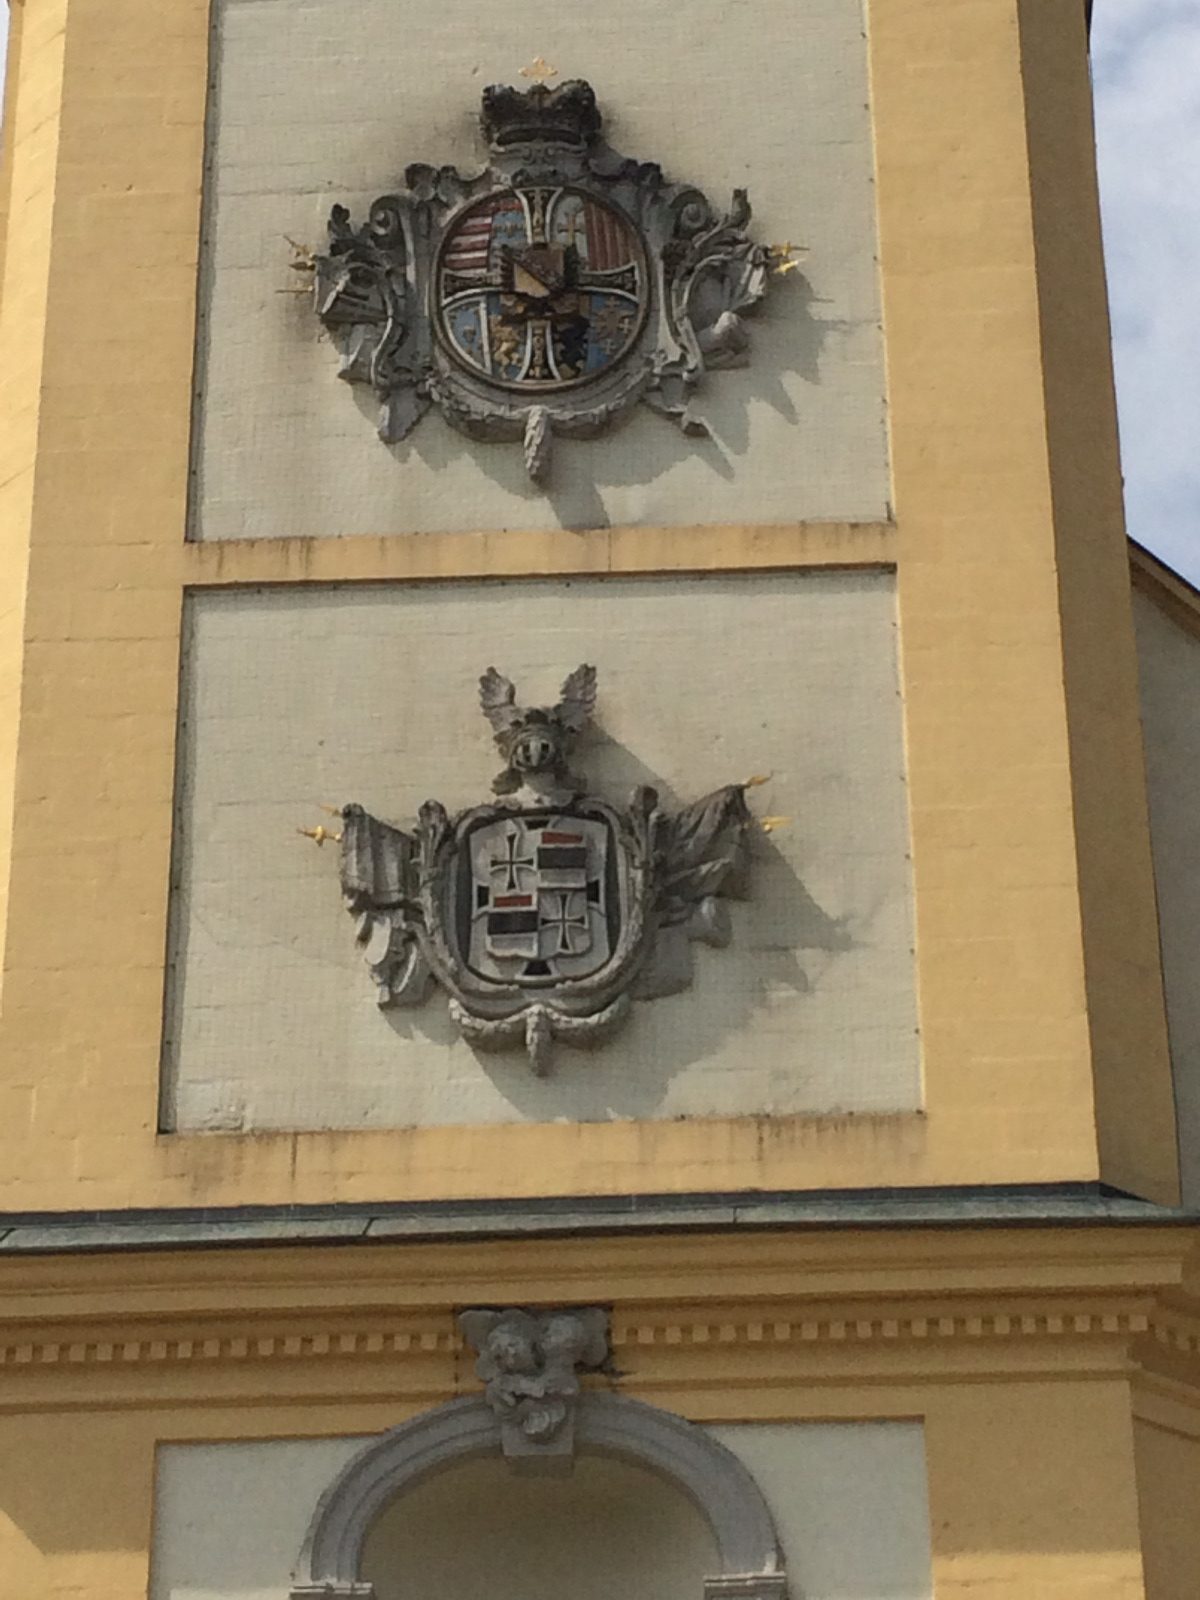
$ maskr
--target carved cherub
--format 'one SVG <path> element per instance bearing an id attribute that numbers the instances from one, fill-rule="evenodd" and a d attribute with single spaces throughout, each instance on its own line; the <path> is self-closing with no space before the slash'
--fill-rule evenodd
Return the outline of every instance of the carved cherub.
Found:
<path id="1" fill-rule="evenodd" d="M 498 795 L 512 795 L 525 787 L 538 798 L 555 801 L 583 792 L 584 783 L 568 769 L 567 756 L 576 738 L 592 718 L 596 700 L 596 668 L 585 663 L 574 670 L 563 683 L 558 704 L 551 708 L 517 706 L 515 685 L 491 666 L 480 680 L 480 703 L 506 765 L 493 781 L 493 791 Z"/>
<path id="2" fill-rule="evenodd" d="M 459 1325 L 467 1341 L 478 1352 L 477 1375 L 485 1381 L 487 1401 L 502 1421 L 511 1421 L 528 1439 L 552 1439 L 567 1418 L 569 1406 L 579 1392 L 578 1371 L 598 1368 L 607 1357 L 607 1315 L 598 1308 L 567 1310 L 538 1315 L 516 1308 L 501 1311 L 477 1310 L 460 1313 Z"/>
<path id="3" fill-rule="evenodd" d="M 498 1410 L 512 1409 L 525 1398 L 542 1398 L 546 1392 L 545 1374 L 537 1345 L 537 1322 L 525 1312 L 515 1310 L 499 1314 L 476 1313 L 479 1327 L 490 1321 L 480 1347 L 476 1373 L 486 1381 L 489 1402 Z"/>

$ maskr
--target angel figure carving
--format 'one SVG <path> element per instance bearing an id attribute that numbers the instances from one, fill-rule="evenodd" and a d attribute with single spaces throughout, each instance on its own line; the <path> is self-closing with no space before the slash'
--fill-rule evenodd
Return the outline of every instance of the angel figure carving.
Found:
<path id="1" fill-rule="evenodd" d="M 465 1340 L 477 1354 L 476 1373 L 485 1383 L 485 1398 L 500 1422 L 505 1455 L 518 1458 L 550 1450 L 555 1455 L 571 1457 L 570 1427 L 580 1387 L 579 1372 L 599 1370 L 608 1357 L 607 1312 L 593 1307 L 538 1313 L 516 1308 L 501 1310 L 476 1309 L 460 1313 L 457 1324 Z"/>
<path id="2" fill-rule="evenodd" d="M 581 1049 L 601 1045 L 622 1026 L 634 1002 L 685 990 L 693 981 L 692 941 L 723 947 L 732 935 L 726 901 L 748 894 L 751 833 L 755 825 L 744 793 L 753 780 L 723 787 L 678 812 L 662 809 L 656 790 L 641 786 L 623 808 L 595 795 L 569 765 L 574 744 L 595 714 L 597 671 L 585 663 L 568 675 L 554 707 L 519 705 L 515 685 L 490 666 L 480 680 L 480 704 L 505 764 L 493 782 L 494 800 L 451 815 L 439 801 L 426 801 L 409 830 L 374 817 L 353 803 L 342 810 L 341 882 L 382 1007 L 422 1005 L 435 984 L 448 995 L 450 1013 L 464 1038 L 480 1050 L 524 1048 L 535 1073 L 549 1071 L 555 1041 Z"/>

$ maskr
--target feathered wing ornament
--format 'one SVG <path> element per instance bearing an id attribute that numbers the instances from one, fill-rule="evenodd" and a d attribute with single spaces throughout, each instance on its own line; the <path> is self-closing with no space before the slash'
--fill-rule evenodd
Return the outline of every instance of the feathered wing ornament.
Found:
<path id="1" fill-rule="evenodd" d="M 493 731 L 497 744 L 501 744 L 501 738 L 520 723 L 523 717 L 523 711 L 517 707 L 515 685 L 490 665 L 479 681 L 481 708 Z"/>
<path id="2" fill-rule="evenodd" d="M 505 766 L 493 781 L 493 792 L 502 795 L 510 794 L 520 787 L 520 776 L 513 771 L 512 762 L 514 748 L 527 714 L 525 708 L 517 706 L 515 685 L 492 665 L 479 679 L 480 706 L 493 732 L 494 742 L 504 758 Z"/>
<path id="3" fill-rule="evenodd" d="M 597 694 L 597 674 L 595 666 L 582 664 L 567 677 L 560 690 L 560 699 L 554 713 L 557 721 L 572 734 L 580 733 L 593 717 Z"/>

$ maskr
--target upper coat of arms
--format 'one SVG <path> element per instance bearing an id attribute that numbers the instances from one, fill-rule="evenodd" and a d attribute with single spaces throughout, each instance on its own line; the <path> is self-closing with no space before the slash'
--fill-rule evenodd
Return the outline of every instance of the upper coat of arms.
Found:
<path id="1" fill-rule="evenodd" d="M 373 387 L 381 403 L 380 434 L 389 443 L 403 438 L 433 403 L 454 427 L 479 440 L 523 440 L 527 470 L 536 481 L 546 475 L 554 435 L 591 436 L 631 405 L 643 400 L 695 434 L 708 431 L 689 407 L 689 393 L 708 368 L 745 363 L 749 339 L 741 319 L 766 293 L 770 251 L 745 235 L 751 210 L 744 190 L 736 190 L 728 213 L 717 213 L 698 189 L 668 182 L 657 165 L 621 158 L 604 143 L 595 93 L 585 81 L 573 79 L 555 88 L 486 88 L 480 123 L 491 154 L 485 171 L 466 178 L 453 167 L 408 166 L 405 190 L 376 199 L 365 222 L 356 228 L 343 205 L 332 210 L 328 251 L 313 258 L 316 311 L 342 350 L 341 377 Z"/>
<path id="2" fill-rule="evenodd" d="M 464 1037 L 483 1049 L 524 1046 L 536 1072 L 547 1071 L 554 1039 L 582 1047 L 608 1039 L 627 1017 L 632 1000 L 679 992 L 692 982 L 691 940 L 727 945 L 731 929 L 723 899 L 747 893 L 751 815 L 744 796 L 749 782 L 727 786 L 677 812 L 662 809 L 655 789 L 641 786 L 623 808 L 591 795 L 567 764 L 572 743 L 591 718 L 596 695 L 596 670 L 582 665 L 568 677 L 554 708 L 518 706 L 514 686 L 491 667 L 481 680 L 481 704 L 506 764 L 493 783 L 496 800 L 451 816 L 438 801 L 425 802 L 412 831 L 400 829 L 351 804 L 342 810 L 341 887 L 383 1006 L 420 1006 L 435 980 L 450 996 L 450 1011 Z"/>

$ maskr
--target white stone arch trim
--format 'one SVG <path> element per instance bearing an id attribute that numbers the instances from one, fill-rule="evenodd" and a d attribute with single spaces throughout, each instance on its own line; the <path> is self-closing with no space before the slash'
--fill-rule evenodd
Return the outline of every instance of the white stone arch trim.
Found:
<path id="1" fill-rule="evenodd" d="M 776 1573 L 782 1570 L 779 1542 L 771 1513 L 754 1478 L 738 1458 L 701 1428 L 664 1410 L 619 1395 L 588 1395 L 580 1404 L 576 1422 L 577 1447 L 580 1451 L 619 1458 L 652 1470 L 678 1487 L 691 1499 L 711 1527 L 721 1563 L 720 1576 Z"/>
<path id="2" fill-rule="evenodd" d="M 709 1523 L 717 1548 L 721 1569 L 705 1581 L 706 1597 L 737 1596 L 741 1600 L 781 1600 L 787 1589 L 774 1522 L 758 1485 L 741 1461 L 702 1429 L 671 1413 L 619 1395 L 589 1393 L 579 1398 L 575 1421 L 576 1450 L 626 1461 L 657 1473 L 685 1493 Z M 360 1578 L 361 1553 L 369 1527 L 386 1503 L 441 1472 L 474 1458 L 501 1453 L 500 1426 L 483 1398 L 467 1397 L 446 1403 L 389 1431 L 354 1457 L 324 1491 L 314 1512 L 296 1569 L 292 1600 L 371 1600 L 372 1588 Z"/>

